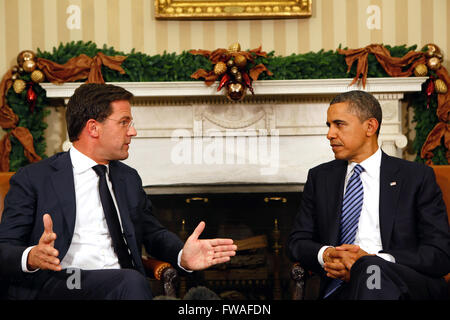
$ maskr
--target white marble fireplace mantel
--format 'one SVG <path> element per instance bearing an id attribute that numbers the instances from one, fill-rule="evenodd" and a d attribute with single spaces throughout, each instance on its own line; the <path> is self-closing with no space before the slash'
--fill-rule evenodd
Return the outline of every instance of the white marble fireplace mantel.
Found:
<path id="1" fill-rule="evenodd" d="M 145 186 L 157 192 L 223 192 L 227 191 L 248 192 L 256 189 L 264 191 L 286 191 L 301 190 L 310 168 L 334 158 L 326 137 L 326 111 L 330 101 L 336 94 L 354 89 L 363 90 L 360 85 L 349 86 L 351 79 L 316 79 L 312 80 L 290 80 L 258 81 L 254 83 L 254 97 L 249 92 L 242 102 L 230 103 L 221 92 L 216 92 L 217 85 L 207 86 L 202 81 L 176 82 L 140 82 L 112 83 L 125 88 L 134 94 L 132 110 L 138 135 L 130 145 L 130 156 L 125 162 L 138 170 Z M 405 93 L 419 91 L 426 77 L 409 77 L 405 78 L 369 78 L 365 89 L 379 99 L 383 110 L 383 120 L 379 141 L 382 148 L 388 154 L 401 157 L 402 151 L 408 141 L 402 133 L 401 101 Z M 68 83 L 61 85 L 42 83 L 48 98 L 63 98 L 66 103 L 80 83 Z"/>

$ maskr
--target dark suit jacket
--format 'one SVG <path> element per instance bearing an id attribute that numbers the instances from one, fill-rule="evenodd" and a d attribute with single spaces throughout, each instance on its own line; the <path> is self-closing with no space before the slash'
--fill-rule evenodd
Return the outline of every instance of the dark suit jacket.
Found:
<path id="1" fill-rule="evenodd" d="M 73 170 L 69 152 L 57 154 L 47 159 L 20 169 L 10 180 L 10 189 L 5 199 L 5 207 L 0 225 L 0 276 L 11 281 L 9 293 L 14 297 L 22 299 L 34 298 L 40 287 L 53 271 L 40 270 L 31 274 L 22 272 L 21 263 L 22 253 L 27 247 L 37 244 L 43 232 L 43 215 L 49 212 L 53 221 L 53 230 L 57 235 L 55 242 L 55 247 L 59 252 L 59 258 L 61 262 L 68 250 L 73 236 L 76 216 L 75 194 Z M 111 161 L 110 166 L 110 173 L 115 195 L 119 209 L 124 233 L 137 270 L 145 274 L 144 268 L 141 260 L 141 249 L 143 243 L 147 252 L 153 256 L 177 266 L 177 256 L 183 245 L 182 241 L 174 234 L 165 229 L 152 214 L 152 207 L 142 187 L 142 182 L 136 170 L 118 161 Z"/>
<path id="2" fill-rule="evenodd" d="M 379 221 L 383 252 L 389 253 L 395 258 L 397 263 L 407 266 L 423 274 L 433 277 L 440 277 L 450 272 L 450 237 L 445 205 L 442 199 L 442 193 L 435 180 L 434 172 L 431 168 L 424 165 L 392 157 L 382 153 L 380 177 Z M 306 268 L 321 274 L 328 281 L 322 268 L 317 259 L 318 252 L 322 246 L 327 245 L 337 246 L 345 177 L 347 166 L 347 161 L 335 160 L 310 169 L 304 189 L 301 206 L 295 220 L 293 228 L 288 240 L 288 254 L 293 261 L 298 261 Z M 322 281 L 321 288 L 326 285 L 326 281 Z M 395 180 L 396 184 L 391 186 Z"/>

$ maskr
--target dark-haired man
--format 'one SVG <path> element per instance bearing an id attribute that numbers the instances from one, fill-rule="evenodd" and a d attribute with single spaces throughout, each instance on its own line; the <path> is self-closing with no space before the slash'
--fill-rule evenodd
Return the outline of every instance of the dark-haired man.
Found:
<path id="1" fill-rule="evenodd" d="M 292 261 L 299 261 L 305 267 L 321 274 L 320 297 L 330 299 L 431 299 L 447 297 L 447 286 L 443 278 L 450 270 L 450 238 L 445 206 L 432 169 L 423 165 L 388 156 L 378 147 L 378 136 L 382 119 L 380 103 L 371 95 L 363 91 L 351 91 L 336 96 L 331 102 L 327 112 L 328 140 L 337 159 L 310 169 L 304 189 L 301 206 L 288 241 L 288 251 Z"/>
<path id="2" fill-rule="evenodd" d="M 141 245 L 155 257 L 187 270 L 200 270 L 229 260 L 235 253 L 236 247 L 231 239 L 198 239 L 206 224 L 201 222 L 184 244 L 177 236 L 163 227 L 153 215 L 151 205 L 142 187 L 141 179 L 136 171 L 119 161 L 127 158 L 130 141 L 137 133 L 133 126 L 130 102 L 132 94 L 121 87 L 103 84 L 82 84 L 74 93 L 67 106 L 66 117 L 69 136 L 73 146 L 69 151 L 57 154 L 47 159 L 20 169 L 11 179 L 9 192 L 5 199 L 5 207 L 0 225 L 0 276 L 10 280 L 9 297 L 20 299 L 148 299 L 152 297 L 141 259 Z M 79 274 L 79 279 L 74 279 L 75 274 Z"/>

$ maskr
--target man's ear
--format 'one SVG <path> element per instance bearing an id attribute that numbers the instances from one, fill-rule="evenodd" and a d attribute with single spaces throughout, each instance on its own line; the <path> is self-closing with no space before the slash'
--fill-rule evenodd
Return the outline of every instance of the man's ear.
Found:
<path id="1" fill-rule="evenodd" d="M 99 128 L 98 123 L 97 121 L 93 119 L 89 119 L 86 123 L 84 130 L 89 134 L 89 136 L 96 138 L 99 136 Z"/>
<path id="2" fill-rule="evenodd" d="M 367 121 L 367 128 L 366 135 L 369 137 L 375 135 L 379 127 L 379 125 L 378 121 L 374 118 L 369 118 L 369 119 L 365 121 Z"/>

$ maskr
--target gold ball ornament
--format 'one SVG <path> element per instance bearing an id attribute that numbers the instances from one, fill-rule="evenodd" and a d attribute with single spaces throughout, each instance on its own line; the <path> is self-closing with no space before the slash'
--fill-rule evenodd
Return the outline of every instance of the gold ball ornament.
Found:
<path id="1" fill-rule="evenodd" d="M 428 43 L 430 44 L 426 44 L 425 47 L 427 51 L 425 53 L 428 58 L 432 58 L 433 57 L 437 54 L 441 53 L 441 52 L 440 48 L 436 45 L 432 43 Z"/>
<path id="2" fill-rule="evenodd" d="M 241 51 L 241 47 L 239 43 L 237 42 L 232 44 L 231 44 L 228 49 L 231 52 L 237 52 Z"/>
<path id="3" fill-rule="evenodd" d="M 239 67 L 239 68 L 243 68 L 245 67 L 247 63 L 247 59 L 242 55 L 236 55 L 234 59 L 235 65 Z"/>
<path id="4" fill-rule="evenodd" d="M 245 94 L 245 87 L 240 83 L 230 83 L 228 86 L 228 88 L 227 97 L 233 101 L 238 101 L 244 98 Z"/>
<path id="5" fill-rule="evenodd" d="M 219 76 L 223 74 L 227 71 L 227 67 L 225 63 L 221 61 L 214 66 L 214 73 Z"/>
<path id="6" fill-rule="evenodd" d="M 234 60 L 233 59 L 229 59 L 231 60 L 228 60 L 226 64 L 228 68 L 232 68 L 235 64 Z"/>
<path id="7" fill-rule="evenodd" d="M 35 60 L 36 58 L 36 56 L 34 52 L 30 50 L 24 50 L 19 53 L 17 57 L 17 62 L 19 66 L 22 66 L 25 61 Z"/>
<path id="8" fill-rule="evenodd" d="M 34 71 L 36 68 L 36 62 L 33 60 L 27 60 L 23 62 L 22 66 L 24 70 L 24 71 L 29 73 Z"/>
<path id="9" fill-rule="evenodd" d="M 426 65 L 424 64 L 419 64 L 415 67 L 414 72 L 415 76 L 420 77 L 426 76 L 428 72 L 428 69 Z"/>
<path id="10" fill-rule="evenodd" d="M 14 81 L 13 86 L 13 90 L 18 94 L 19 94 L 25 90 L 26 86 L 26 84 L 24 80 L 18 79 Z"/>
<path id="11" fill-rule="evenodd" d="M 241 72 L 238 72 L 235 76 L 235 80 L 238 82 L 242 83 L 243 78 Z"/>
<path id="12" fill-rule="evenodd" d="M 440 68 L 441 67 L 441 63 L 439 58 L 435 57 L 431 57 L 427 62 L 427 66 L 432 70 L 436 70 Z"/>
<path id="13" fill-rule="evenodd" d="M 239 70 L 237 66 L 233 66 L 230 71 L 230 73 L 234 76 L 236 76 L 238 74 Z"/>
<path id="14" fill-rule="evenodd" d="M 439 79 L 438 79 L 436 80 L 435 81 L 435 89 L 438 94 L 446 94 L 448 89 L 446 84 L 443 80 Z"/>
<path id="15" fill-rule="evenodd" d="M 34 70 L 31 74 L 31 80 L 36 83 L 39 83 L 44 81 L 45 79 L 45 77 L 42 71 L 38 70 Z"/>

